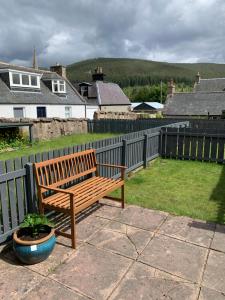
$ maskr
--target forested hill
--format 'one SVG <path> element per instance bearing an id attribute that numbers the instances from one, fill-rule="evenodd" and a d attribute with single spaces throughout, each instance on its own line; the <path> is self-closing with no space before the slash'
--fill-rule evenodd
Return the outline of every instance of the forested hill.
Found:
<path id="1" fill-rule="evenodd" d="M 182 63 L 170 63 L 136 59 L 114 58 L 98 58 L 83 61 L 72 64 L 67 67 L 68 78 L 73 82 L 86 81 L 91 81 L 91 74 L 97 66 L 103 67 L 103 71 L 106 75 L 106 81 L 116 82 L 122 87 L 139 85 L 156 84 L 163 80 L 163 82 L 167 82 L 171 77 L 178 83 L 183 83 L 188 85 L 192 85 L 195 79 L 195 76 L 199 70 L 202 78 L 225 77 L 225 64 L 199 63 L 194 64 Z"/>

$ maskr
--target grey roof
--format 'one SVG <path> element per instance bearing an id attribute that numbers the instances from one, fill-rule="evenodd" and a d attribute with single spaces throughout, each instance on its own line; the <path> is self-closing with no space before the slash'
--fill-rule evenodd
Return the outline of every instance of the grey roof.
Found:
<path id="1" fill-rule="evenodd" d="M 62 79 L 60 75 L 59 75 L 55 72 L 45 72 L 45 70 L 42 76 L 42 80 L 49 80 L 58 79 Z"/>
<path id="2" fill-rule="evenodd" d="M 45 81 L 41 80 L 40 85 L 40 91 L 28 89 L 24 90 L 16 90 L 10 89 L 8 85 L 0 78 L 0 104 L 43 104 L 48 105 L 46 104 L 69 105 L 80 105 L 85 104 L 85 100 L 81 96 L 68 80 L 66 80 L 54 72 L 49 71 L 39 70 L 38 73 L 43 73 L 43 79 L 49 78 L 50 79 L 61 79 L 66 81 L 66 94 L 61 94 L 61 95 L 53 93 L 44 82 Z M 22 71 L 31 72 L 36 72 L 38 71 L 32 68 L 19 67 L 12 65 L 0 62 L 0 68 L 4 67 L 6 69 L 10 68 Z"/>
<path id="3" fill-rule="evenodd" d="M 225 110 L 225 92 L 213 92 L 209 93 L 205 92 L 199 92 L 195 93 L 176 93 L 172 96 L 168 96 L 164 109 L 164 113 L 169 116 L 177 116 L 175 115 L 184 116 L 197 116 L 210 114 L 211 115 L 221 115 L 222 110 Z"/>
<path id="4" fill-rule="evenodd" d="M 21 71 L 28 72 L 37 73 L 41 74 L 39 73 L 43 73 L 43 70 L 37 70 L 33 68 L 26 67 L 14 65 L 14 64 L 7 63 L 0 61 L 0 69 L 11 69 Z"/>
<path id="5" fill-rule="evenodd" d="M 194 90 L 197 92 L 207 92 L 220 91 L 224 91 L 225 89 L 225 78 L 215 78 L 211 79 L 200 79 L 200 81 L 197 85 L 196 83 Z"/>
<path id="6" fill-rule="evenodd" d="M 97 91 L 95 83 L 94 85 L 88 86 L 88 98 L 96 98 L 97 100 Z"/>
<path id="7" fill-rule="evenodd" d="M 130 101 L 127 96 L 123 93 L 122 89 L 117 84 L 113 83 L 106 83 L 101 81 L 97 81 L 96 84 L 99 105 L 131 105 Z"/>

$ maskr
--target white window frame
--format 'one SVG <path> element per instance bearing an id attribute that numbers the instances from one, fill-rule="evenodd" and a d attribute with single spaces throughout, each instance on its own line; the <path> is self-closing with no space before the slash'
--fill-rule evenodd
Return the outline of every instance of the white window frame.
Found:
<path id="1" fill-rule="evenodd" d="M 72 118 L 72 106 L 65 106 L 65 113 L 65 118 Z M 69 116 L 67 116 L 67 113 L 69 112 Z M 68 108 L 69 110 L 70 111 L 66 111 Z"/>
<path id="2" fill-rule="evenodd" d="M 52 92 L 55 93 L 60 93 L 58 94 L 62 93 L 66 93 L 66 84 L 64 80 L 52 80 Z M 62 92 L 61 90 L 60 92 L 60 86 L 63 86 L 64 87 Z M 56 92 L 55 87 L 54 85 L 56 84 L 58 89 Z"/>
<path id="3" fill-rule="evenodd" d="M 23 113 L 23 117 L 21 118 L 25 118 L 26 117 L 25 112 L 25 107 L 19 106 L 14 106 L 13 109 L 13 116 L 15 119 L 14 109 L 22 109 Z"/>
<path id="4" fill-rule="evenodd" d="M 9 72 L 9 76 L 10 86 L 15 87 L 19 87 L 36 88 L 40 88 L 40 81 L 41 75 L 34 73 L 30 73 L 19 71 L 10 70 Z M 22 75 L 27 75 L 28 77 L 29 83 L 28 85 L 22 84 Z M 20 83 L 18 84 L 13 83 L 13 74 L 17 74 L 19 75 L 19 79 Z M 32 85 L 31 82 L 31 76 L 35 76 L 37 79 L 37 85 Z"/>

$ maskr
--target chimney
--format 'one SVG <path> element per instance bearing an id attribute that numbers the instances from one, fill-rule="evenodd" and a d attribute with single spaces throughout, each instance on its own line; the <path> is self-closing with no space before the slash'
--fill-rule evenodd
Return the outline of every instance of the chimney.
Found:
<path id="1" fill-rule="evenodd" d="M 66 67 L 58 63 L 54 66 L 51 66 L 50 69 L 50 71 L 55 72 L 61 76 L 65 79 L 67 78 L 66 75 Z"/>
<path id="2" fill-rule="evenodd" d="M 200 78 L 200 73 L 198 72 L 196 76 L 196 83 L 199 84 L 200 82 L 201 76 Z"/>
<path id="3" fill-rule="evenodd" d="M 169 83 L 168 81 L 168 90 L 167 94 L 170 96 L 174 96 L 173 95 L 175 92 L 175 85 L 173 81 L 173 79 L 171 79 Z"/>
<path id="4" fill-rule="evenodd" d="M 33 68 L 36 70 L 38 70 L 38 64 L 37 63 L 36 50 L 34 46 L 33 57 Z"/>
<path id="5" fill-rule="evenodd" d="M 95 81 L 103 81 L 104 79 L 105 73 L 104 75 L 102 67 L 100 67 L 98 66 L 95 70 L 95 71 L 92 75 L 92 80 Z"/>

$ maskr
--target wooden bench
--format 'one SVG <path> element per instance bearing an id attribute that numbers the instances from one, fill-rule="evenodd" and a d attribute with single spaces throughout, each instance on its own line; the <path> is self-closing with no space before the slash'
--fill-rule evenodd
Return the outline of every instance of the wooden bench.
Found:
<path id="1" fill-rule="evenodd" d="M 71 239 L 72 241 L 72 248 L 76 248 L 76 243 L 75 218 L 78 213 L 87 208 L 104 197 L 113 200 L 121 202 L 122 208 L 124 208 L 124 186 L 125 166 L 121 166 L 105 164 L 98 164 L 96 160 L 96 151 L 92 149 L 88 150 L 34 164 L 34 171 L 37 185 L 39 202 L 39 207 L 40 213 L 44 214 L 44 210 L 48 209 L 61 212 L 70 216 L 71 224 L 71 235 L 63 231 L 57 231 L 57 233 Z M 121 177 L 118 179 L 103 177 L 99 176 L 98 167 L 103 166 L 107 168 L 119 168 L 121 171 Z M 111 192 L 121 187 L 121 198 L 118 198 L 107 196 Z M 90 177 L 74 185 L 74 181 L 83 177 Z"/>

